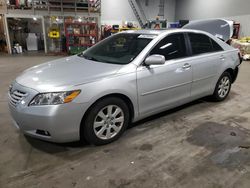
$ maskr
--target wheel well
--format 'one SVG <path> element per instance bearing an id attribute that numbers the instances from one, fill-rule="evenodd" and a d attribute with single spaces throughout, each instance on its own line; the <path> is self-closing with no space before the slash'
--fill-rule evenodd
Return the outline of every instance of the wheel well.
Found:
<path id="1" fill-rule="evenodd" d="M 234 83 L 237 77 L 238 71 L 238 67 L 234 70 L 231 68 L 228 69 L 224 72 L 228 72 L 230 75 L 232 79 L 232 83 Z"/>
<path id="2" fill-rule="evenodd" d="M 117 93 L 113 93 L 115 94 L 109 94 L 102 97 L 95 101 L 88 109 L 83 116 L 82 121 L 81 119 L 80 132 L 80 137 L 83 138 L 82 135 L 83 137 L 82 132 L 83 134 L 82 127 L 83 123 L 89 112 L 94 105 L 98 102 L 106 98 L 111 97 L 116 97 L 121 99 L 128 105 L 130 118 L 130 123 L 134 117 L 134 107 L 132 101 L 125 95 Z"/>
<path id="3" fill-rule="evenodd" d="M 96 101 L 94 104 L 99 101 L 105 98 L 110 97 L 116 97 L 121 99 L 128 105 L 130 116 L 130 120 L 131 122 L 134 117 L 134 107 L 132 101 L 125 95 L 117 93 L 113 94 L 111 94 L 104 96 Z"/>

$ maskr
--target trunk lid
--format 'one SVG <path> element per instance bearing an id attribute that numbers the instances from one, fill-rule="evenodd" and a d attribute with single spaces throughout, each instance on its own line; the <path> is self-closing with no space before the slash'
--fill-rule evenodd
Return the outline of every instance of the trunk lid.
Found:
<path id="1" fill-rule="evenodd" d="M 233 36 L 233 21 L 230 21 L 222 19 L 210 19 L 206 20 L 198 20 L 189 22 L 188 24 L 183 27 L 183 29 L 192 29 L 204 31 L 209 33 L 221 39 L 226 42 L 227 41 Z"/>

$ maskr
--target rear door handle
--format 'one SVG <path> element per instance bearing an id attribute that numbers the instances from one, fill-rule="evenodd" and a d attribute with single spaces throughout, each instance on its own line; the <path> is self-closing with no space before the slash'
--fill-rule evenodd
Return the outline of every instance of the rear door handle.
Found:
<path id="1" fill-rule="evenodd" d="M 223 54 L 222 56 L 221 54 L 220 59 L 224 61 L 225 60 L 225 56 Z"/>
<path id="2" fill-rule="evenodd" d="M 187 69 L 191 68 L 191 65 L 188 63 L 186 63 L 181 67 L 186 70 Z"/>

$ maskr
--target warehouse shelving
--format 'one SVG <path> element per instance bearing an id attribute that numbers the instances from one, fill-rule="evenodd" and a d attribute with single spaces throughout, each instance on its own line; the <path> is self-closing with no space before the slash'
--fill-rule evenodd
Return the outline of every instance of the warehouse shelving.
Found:
<path id="1" fill-rule="evenodd" d="M 7 4 L 6 1 L 0 0 L 0 12 L 4 13 L 3 10 L 8 13 L 10 9 L 11 10 L 32 10 L 35 12 L 36 10 L 47 11 L 49 15 L 51 11 L 64 12 L 76 12 L 74 13 L 81 12 L 91 12 L 100 13 L 101 4 L 101 0 L 50 0 L 41 0 L 23 1 L 23 2 L 19 4 L 11 3 Z"/>
<path id="2" fill-rule="evenodd" d="M 72 54 L 73 52 L 77 53 L 78 51 L 82 51 L 93 45 L 97 42 L 98 38 L 98 32 L 97 25 L 96 23 L 84 22 L 71 22 L 67 23 L 66 21 L 65 26 L 65 28 L 66 44 L 68 52 Z"/>

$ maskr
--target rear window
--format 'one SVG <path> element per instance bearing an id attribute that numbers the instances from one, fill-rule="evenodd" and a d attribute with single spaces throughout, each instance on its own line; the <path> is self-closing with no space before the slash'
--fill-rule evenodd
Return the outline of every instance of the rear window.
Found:
<path id="1" fill-rule="evenodd" d="M 205 35 L 201 34 L 189 33 L 189 39 L 191 44 L 192 52 L 193 55 L 197 55 L 205 53 L 215 52 L 223 50 L 219 44 L 218 44 L 213 40 L 209 37 Z"/>

